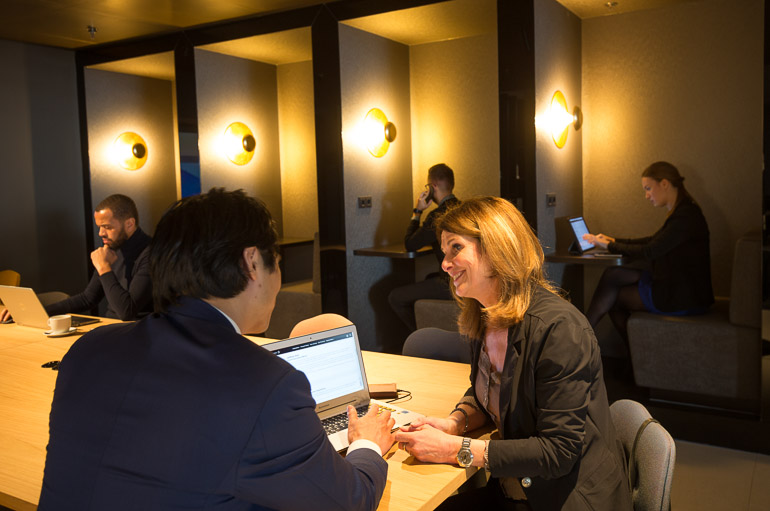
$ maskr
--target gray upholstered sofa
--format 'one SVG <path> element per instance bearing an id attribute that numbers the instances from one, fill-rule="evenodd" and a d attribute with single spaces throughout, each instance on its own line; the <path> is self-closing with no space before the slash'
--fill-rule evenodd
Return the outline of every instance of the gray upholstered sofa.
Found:
<path id="1" fill-rule="evenodd" d="M 276 298 L 276 304 L 271 317 L 269 328 L 265 333 L 266 338 L 283 339 L 288 337 L 292 329 L 298 322 L 322 313 L 320 262 L 320 246 L 318 234 L 315 232 L 312 257 L 312 279 L 292 282 L 283 284 Z"/>
<path id="2" fill-rule="evenodd" d="M 730 298 L 718 298 L 710 313 L 700 316 L 674 317 L 642 313 L 633 313 L 628 322 L 629 346 L 635 381 L 639 386 L 700 396 L 715 397 L 724 407 L 756 410 L 759 401 L 761 366 L 761 245 L 759 235 L 748 235 L 739 239 L 735 247 L 731 283 Z"/>

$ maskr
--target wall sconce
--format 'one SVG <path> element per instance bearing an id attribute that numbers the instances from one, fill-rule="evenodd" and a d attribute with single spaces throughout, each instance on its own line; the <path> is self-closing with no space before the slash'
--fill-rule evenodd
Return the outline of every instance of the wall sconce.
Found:
<path id="1" fill-rule="evenodd" d="M 566 143 L 568 133 L 568 129 L 571 123 L 577 132 L 582 126 L 583 117 L 582 112 L 578 106 L 575 106 L 572 115 L 568 110 L 565 96 L 561 91 L 557 90 L 552 97 L 548 118 L 551 132 L 554 142 L 558 148 L 563 148 Z"/>
<path id="2" fill-rule="evenodd" d="M 146 143 L 138 134 L 131 132 L 124 132 L 117 137 L 113 143 L 113 157 L 117 164 L 127 170 L 138 170 L 146 163 L 148 151 Z"/>
<path id="3" fill-rule="evenodd" d="M 365 115 L 363 130 L 364 140 L 369 153 L 378 158 L 385 155 L 388 150 L 389 146 L 395 139 L 397 134 L 395 125 L 387 119 L 386 115 L 379 108 L 373 108 Z"/>
<path id="4" fill-rule="evenodd" d="M 240 122 L 234 122 L 226 128 L 222 141 L 222 150 L 229 160 L 238 165 L 245 165 L 252 159 L 256 145 L 256 140 L 250 129 L 244 124 Z"/>

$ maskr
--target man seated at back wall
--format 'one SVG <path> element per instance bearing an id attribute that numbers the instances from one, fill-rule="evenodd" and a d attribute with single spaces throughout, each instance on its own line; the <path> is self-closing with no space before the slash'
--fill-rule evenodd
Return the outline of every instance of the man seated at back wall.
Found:
<path id="1" fill-rule="evenodd" d="M 416 251 L 427 245 L 431 245 L 440 267 L 444 256 L 435 232 L 435 221 L 452 206 L 460 203 L 453 193 L 455 183 L 453 170 L 446 164 L 438 163 L 429 168 L 426 189 L 418 197 L 405 237 L 404 243 L 406 251 Z M 427 275 L 424 280 L 393 289 L 388 297 L 392 309 L 412 332 L 417 329 L 414 307 L 416 301 L 422 299 L 438 299 L 449 300 L 453 299 L 447 274 L 441 270 Z M 438 206 L 427 215 L 421 226 L 420 221 L 423 212 L 432 202 Z"/>
<path id="2" fill-rule="evenodd" d="M 148 257 L 151 238 L 139 226 L 138 212 L 134 201 L 125 195 L 115 194 L 106 198 L 95 207 L 94 217 L 103 245 L 91 253 L 91 261 L 95 270 L 89 283 L 83 292 L 62 301 L 47 306 L 46 310 L 50 316 L 74 312 L 87 312 L 99 304 L 102 299 L 106 297 L 107 305 L 105 316 L 125 320 L 133 320 L 152 312 L 152 288 L 149 273 Z"/>

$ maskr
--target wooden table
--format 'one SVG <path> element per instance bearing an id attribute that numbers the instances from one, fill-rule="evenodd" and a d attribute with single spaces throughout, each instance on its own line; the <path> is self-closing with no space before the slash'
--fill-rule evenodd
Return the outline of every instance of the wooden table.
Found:
<path id="1" fill-rule="evenodd" d="M 48 436 L 48 419 L 57 372 L 40 366 L 47 362 L 61 359 L 78 336 L 47 338 L 40 329 L 11 325 L 0 325 L 0 504 L 15 510 L 35 510 L 41 488 Z M 412 391 L 412 399 L 398 404 L 428 415 L 446 416 L 468 387 L 469 365 L 370 352 L 364 352 L 364 357 L 369 383 L 397 383 L 398 388 Z M 400 511 L 433 509 L 476 472 L 475 468 L 464 469 L 453 465 L 424 464 L 394 447 L 385 456 L 389 465 L 388 482 L 379 509 Z M 80 327 L 84 332 L 115 320 L 105 320 L 101 323 Z"/>
<path id="2" fill-rule="evenodd" d="M 55 338 L 47 338 L 41 329 L 9 324 L 0 326 L 0 505 L 19 510 L 35 510 L 41 487 L 48 435 L 48 419 L 57 372 L 40 366 L 46 362 L 60 360 L 79 335 Z M 85 332 L 102 325 L 120 321 L 102 318 L 102 322 L 79 327 L 79 331 Z"/>

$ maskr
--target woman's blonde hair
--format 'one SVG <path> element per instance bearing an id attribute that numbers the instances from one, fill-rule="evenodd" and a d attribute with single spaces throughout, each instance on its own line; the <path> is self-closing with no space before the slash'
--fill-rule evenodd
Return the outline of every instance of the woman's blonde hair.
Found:
<path id="1" fill-rule="evenodd" d="M 486 328 L 503 329 L 521 322 L 538 285 L 555 292 L 554 288 L 545 278 L 543 272 L 544 255 L 538 239 L 520 212 L 507 200 L 496 197 L 479 197 L 464 201 L 448 210 L 436 223 L 439 240 L 444 231 L 473 238 L 479 243 L 481 256 L 487 258 L 494 276 L 498 279 L 500 295 L 498 304 L 485 308 L 475 299 L 456 296 L 453 283 L 452 291 L 461 308 L 458 324 L 461 333 L 473 339 L 483 339 Z"/>

